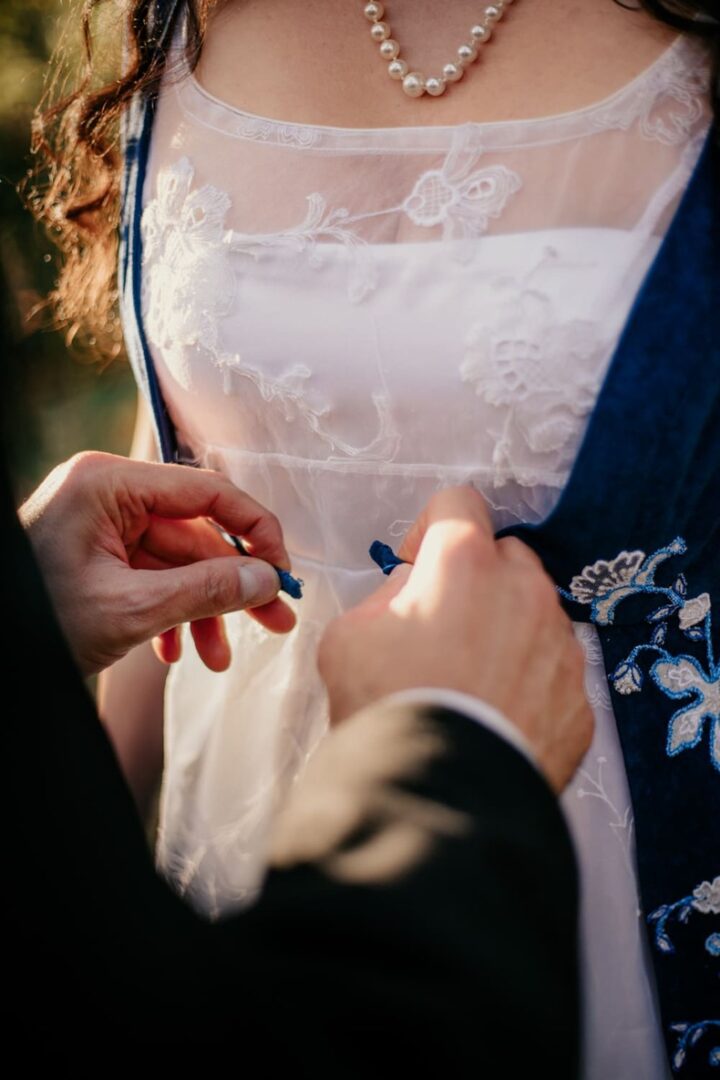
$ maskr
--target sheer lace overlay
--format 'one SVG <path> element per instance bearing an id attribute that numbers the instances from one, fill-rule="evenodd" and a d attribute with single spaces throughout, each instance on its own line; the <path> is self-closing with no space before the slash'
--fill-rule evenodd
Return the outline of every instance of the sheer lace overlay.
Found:
<path id="1" fill-rule="evenodd" d="M 275 638 L 241 615 L 227 620 L 235 662 L 221 677 L 202 668 L 189 643 L 168 681 L 165 771 L 157 858 L 160 866 L 194 905 L 213 916 L 253 899 L 262 880 L 266 838 L 274 811 L 326 729 L 326 705 L 313 662 L 316 644 L 327 620 L 377 587 L 379 574 L 366 553 L 373 538 L 397 542 L 433 491 L 450 484 L 471 483 L 487 497 L 497 525 L 540 520 L 552 510 L 565 484 L 628 313 L 697 160 L 709 122 L 707 57 L 702 46 L 682 36 L 636 79 L 596 106 L 537 120 L 435 127 L 357 130 L 284 123 L 247 114 L 212 97 L 187 70 L 179 50 L 158 102 L 143 200 L 143 316 L 160 383 L 187 460 L 221 470 L 280 516 L 295 569 L 307 582 L 295 632 Z M 655 1080 L 666 1072 L 638 911 L 630 801 L 595 630 L 578 628 L 588 655 L 588 686 L 597 719 L 596 740 L 564 801 L 581 862 L 587 1016 L 586 1077 Z"/>

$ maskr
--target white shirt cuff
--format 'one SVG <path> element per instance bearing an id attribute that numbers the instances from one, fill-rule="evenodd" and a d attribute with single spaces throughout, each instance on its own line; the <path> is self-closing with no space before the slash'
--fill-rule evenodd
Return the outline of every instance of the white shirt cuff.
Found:
<path id="1" fill-rule="evenodd" d="M 484 726 L 514 746 L 537 770 L 541 772 L 536 758 L 529 742 L 516 727 L 500 711 L 480 699 L 459 691 L 441 688 L 424 687 L 395 692 L 385 697 L 382 702 L 389 704 L 426 705 L 445 707 L 465 715 Z"/>

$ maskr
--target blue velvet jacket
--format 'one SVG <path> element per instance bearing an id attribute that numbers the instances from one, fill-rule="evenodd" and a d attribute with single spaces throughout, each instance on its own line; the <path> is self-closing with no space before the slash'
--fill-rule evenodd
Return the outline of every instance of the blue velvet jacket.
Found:
<path id="1" fill-rule="evenodd" d="M 720 1065 L 720 156 L 712 130 L 675 216 L 631 309 L 568 482 L 554 511 L 542 523 L 509 528 L 537 551 L 557 585 L 573 620 L 594 622 L 599 632 L 633 800 L 643 910 L 656 970 L 664 1026 L 672 1068 L 682 1077 L 711 1076 Z M 141 197 L 154 111 L 153 94 L 136 95 L 125 115 L 123 133 L 124 164 L 119 269 L 122 314 L 127 348 L 139 385 L 151 405 L 163 460 L 176 461 L 175 433 L 163 401 L 141 321 Z M 157 48 L 164 49 L 181 0 L 156 0 Z"/>

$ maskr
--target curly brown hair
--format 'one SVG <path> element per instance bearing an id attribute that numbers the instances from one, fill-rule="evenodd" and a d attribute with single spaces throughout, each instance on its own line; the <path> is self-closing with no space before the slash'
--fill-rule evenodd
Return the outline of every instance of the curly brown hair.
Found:
<path id="1" fill-rule="evenodd" d="M 88 346 L 98 358 L 116 357 L 122 350 L 122 330 L 117 308 L 117 277 L 116 270 L 121 168 L 118 121 L 135 93 L 156 93 L 165 65 L 165 50 L 158 42 L 159 29 L 155 19 L 157 0 L 84 0 L 81 18 L 83 64 L 76 84 L 69 93 L 57 93 L 61 81 L 63 45 L 59 47 L 53 75 L 33 115 L 30 151 L 37 161 L 18 187 L 22 198 L 36 219 L 43 224 L 61 255 L 59 277 L 43 304 L 52 312 L 52 326 L 65 331 L 66 342 Z M 718 0 L 640 0 L 642 6 L 657 18 L 681 31 L 702 35 L 712 41 L 715 63 L 711 90 L 716 116 L 720 116 L 720 16 Z M 123 26 L 125 47 L 118 77 L 99 85 L 93 25 L 101 8 L 116 8 Z M 186 13 L 188 21 L 187 60 L 193 70 L 198 60 L 209 13 L 229 0 L 183 0 L 175 6 L 175 14 Z M 627 8 L 634 5 L 614 0 Z"/>

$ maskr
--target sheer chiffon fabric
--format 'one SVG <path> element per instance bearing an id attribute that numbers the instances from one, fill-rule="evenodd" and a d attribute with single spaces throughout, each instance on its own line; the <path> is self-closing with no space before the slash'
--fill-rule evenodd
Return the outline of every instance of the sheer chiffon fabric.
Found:
<path id="1" fill-rule="evenodd" d="M 243 615 L 226 618 L 234 665 L 222 676 L 205 670 L 187 639 L 182 660 L 169 674 L 166 696 L 166 755 L 157 856 L 159 866 L 194 906 L 213 917 L 252 901 L 262 882 L 268 829 L 283 798 L 327 728 L 326 704 L 315 666 L 315 648 L 326 622 L 380 584 L 366 550 L 376 537 L 396 546 L 431 493 L 449 484 L 473 484 L 488 500 L 496 527 L 542 519 L 552 510 L 568 476 L 625 320 L 693 169 L 709 124 L 707 56 L 702 46 L 682 36 L 636 79 L 598 104 L 550 118 L 454 126 L 358 130 L 289 123 L 254 116 L 212 97 L 185 66 L 180 27 L 160 94 L 143 194 L 143 319 L 160 382 L 186 461 L 221 470 L 280 516 L 294 567 L 307 584 L 293 634 L 275 638 Z M 601 654 L 593 627 L 576 627 L 587 656 L 587 687 L 598 724 L 593 744 L 563 802 L 581 865 L 587 1079 L 656 1080 L 667 1073 L 637 895 L 632 812 Z"/>

